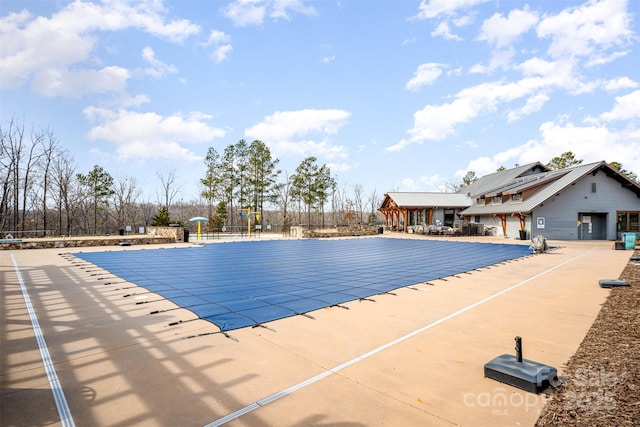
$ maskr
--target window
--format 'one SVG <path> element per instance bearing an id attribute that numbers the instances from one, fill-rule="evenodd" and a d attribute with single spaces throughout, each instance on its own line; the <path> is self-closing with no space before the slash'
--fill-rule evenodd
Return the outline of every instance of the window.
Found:
<path id="1" fill-rule="evenodd" d="M 640 231 L 640 211 L 617 211 L 617 230 L 620 232 L 636 232 Z"/>
<path id="2" fill-rule="evenodd" d="M 485 203 L 485 199 L 484 197 L 480 197 L 476 199 L 476 204 L 479 205 L 484 205 Z"/>
<path id="3" fill-rule="evenodd" d="M 596 184 L 594 181 L 591 185 L 591 193 L 596 193 Z"/>
<path id="4" fill-rule="evenodd" d="M 493 203 L 501 203 L 502 201 L 502 200 L 501 196 L 494 196 L 492 200 Z"/>
<path id="5" fill-rule="evenodd" d="M 444 209 L 444 225 L 447 226 L 452 227 L 454 223 L 454 219 L 455 211 L 454 209 Z"/>
<path id="6" fill-rule="evenodd" d="M 511 201 L 521 201 L 522 195 L 522 193 L 518 193 L 516 194 L 512 194 L 511 197 Z"/>

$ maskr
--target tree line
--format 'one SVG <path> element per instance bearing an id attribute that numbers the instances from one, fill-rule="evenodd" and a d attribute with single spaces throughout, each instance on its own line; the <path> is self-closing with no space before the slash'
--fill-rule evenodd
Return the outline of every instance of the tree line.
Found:
<path id="1" fill-rule="evenodd" d="M 175 170 L 157 174 L 162 190 L 155 200 L 143 199 L 143 191 L 132 176 L 115 180 L 108 171 L 97 165 L 88 171 L 80 171 L 72 155 L 49 128 L 27 130 L 23 122 L 14 118 L 0 129 L 0 236 L 31 237 L 49 235 L 91 235 L 121 232 L 123 227 L 132 226 L 132 231 L 151 225 L 187 225 L 189 218 L 208 212 L 208 228 L 219 230 L 226 227 L 231 231 L 252 225 L 270 224 L 273 230 L 285 230 L 293 224 L 304 224 L 311 228 L 377 221 L 379 197 L 375 190 L 366 196 L 361 185 L 340 185 L 328 165 L 319 163 L 315 157 L 306 157 L 291 175 L 277 168 L 279 160 L 273 157 L 267 145 L 258 139 L 248 143 L 244 140 L 228 145 L 221 154 L 213 148 L 208 149 L 204 162 L 204 174 L 199 183 L 199 192 L 187 201 L 177 199 L 180 189 Z"/>
<path id="2" fill-rule="evenodd" d="M 258 139 L 249 143 L 244 140 L 228 145 L 221 153 L 210 147 L 204 160 L 204 174 L 199 183 L 199 191 L 189 201 L 177 200 L 180 189 L 175 170 L 156 173 L 162 189 L 155 201 L 143 198 L 143 191 L 133 177 L 114 179 L 109 172 L 96 164 L 90 171 L 80 171 L 71 154 L 60 142 L 50 128 L 27 130 L 22 122 L 14 118 L 0 128 L 0 238 L 8 235 L 20 237 L 109 234 L 119 232 L 129 225 L 134 233 L 150 225 L 170 225 L 187 226 L 189 219 L 207 212 L 207 228 L 211 230 L 241 231 L 245 228 L 266 225 L 275 231 L 287 231 L 293 224 L 302 224 L 308 227 L 321 228 L 358 223 L 373 223 L 379 220 L 378 213 L 380 198 L 376 191 L 365 195 L 361 185 L 340 184 L 327 165 L 311 156 L 303 159 L 292 174 L 278 168 L 279 160 L 273 157 L 267 145 Z M 549 160 L 547 166 L 553 170 L 582 164 L 571 151 Z M 470 170 L 459 184 L 448 184 L 446 191 L 458 191 L 479 178 Z M 624 169 L 619 162 L 610 162 L 612 166 L 633 181 L 638 182 L 638 176 Z"/>

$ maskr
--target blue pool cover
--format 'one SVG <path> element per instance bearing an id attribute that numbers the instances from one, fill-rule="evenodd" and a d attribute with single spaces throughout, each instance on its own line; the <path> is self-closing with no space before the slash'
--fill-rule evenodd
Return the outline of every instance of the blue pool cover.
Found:
<path id="1" fill-rule="evenodd" d="M 92 263 L 127 281 L 145 288 L 215 324 L 223 331 L 258 325 L 275 320 L 391 291 L 414 284 L 447 277 L 530 255 L 532 251 L 525 245 L 479 243 L 377 237 L 336 240 L 276 240 L 231 242 L 169 249 L 75 253 L 76 257 Z"/>

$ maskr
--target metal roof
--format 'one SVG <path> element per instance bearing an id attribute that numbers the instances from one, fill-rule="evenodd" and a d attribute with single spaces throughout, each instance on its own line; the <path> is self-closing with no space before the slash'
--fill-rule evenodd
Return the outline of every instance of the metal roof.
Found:
<path id="1" fill-rule="evenodd" d="M 476 181 L 458 191 L 460 193 L 469 194 L 473 197 L 483 194 L 491 190 L 502 187 L 506 183 L 518 178 L 519 178 L 548 171 L 550 170 L 540 162 L 532 163 L 493 173 L 482 177 Z"/>
<path id="2" fill-rule="evenodd" d="M 466 215 L 508 214 L 515 213 L 529 213 L 544 202 L 583 177 L 597 170 L 604 169 L 608 175 L 626 185 L 640 197 L 640 186 L 618 172 L 605 162 L 601 161 L 566 169 L 541 173 L 539 177 L 533 176 L 527 177 L 526 187 L 524 180 L 522 183 L 522 188 L 530 188 L 536 185 L 536 178 L 541 182 L 547 182 L 547 184 L 537 192 L 529 196 L 520 203 L 514 203 L 508 202 L 497 205 L 474 205 L 460 213 Z M 515 184 L 517 180 L 503 183 L 504 193 L 513 194 L 514 190 L 517 186 Z M 493 192 L 499 193 L 499 187 L 493 190 Z"/>
<path id="3" fill-rule="evenodd" d="M 385 195 L 390 198 L 396 203 L 398 207 L 409 208 L 430 207 L 453 208 L 465 208 L 471 206 L 471 200 L 466 194 L 456 193 L 428 192 L 389 192 Z"/>
<path id="4" fill-rule="evenodd" d="M 504 195 L 516 194 L 525 190 L 543 185 L 555 180 L 570 172 L 566 169 L 559 170 L 525 176 L 511 181 L 495 189 L 493 189 L 484 194 L 485 197 L 491 197 L 495 195 L 506 194 Z"/>

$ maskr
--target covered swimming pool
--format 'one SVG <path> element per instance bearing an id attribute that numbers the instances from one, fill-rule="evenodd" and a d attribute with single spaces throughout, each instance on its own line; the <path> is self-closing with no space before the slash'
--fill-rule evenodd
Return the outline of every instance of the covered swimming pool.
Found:
<path id="1" fill-rule="evenodd" d="M 525 245 L 374 237 L 333 240 L 281 240 L 229 242 L 177 248 L 75 253 L 76 257 L 92 263 L 127 281 L 142 287 L 196 314 L 199 318 L 212 322 L 223 331 L 264 324 L 271 321 L 392 291 L 403 287 L 447 277 L 530 255 L 532 251 Z"/>

